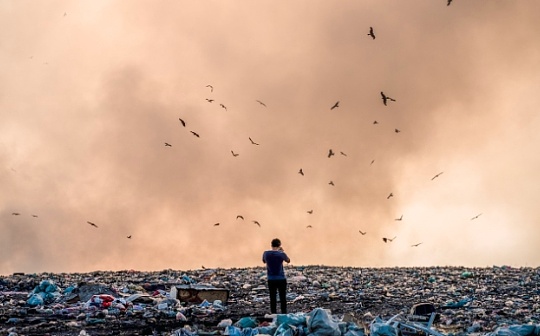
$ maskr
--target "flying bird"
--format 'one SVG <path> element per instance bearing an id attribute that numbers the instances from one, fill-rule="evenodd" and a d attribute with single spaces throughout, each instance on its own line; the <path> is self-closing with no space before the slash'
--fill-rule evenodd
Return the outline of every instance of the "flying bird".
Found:
<path id="1" fill-rule="evenodd" d="M 335 155 L 335 154 L 332 149 L 329 149 L 328 155 L 328 159 L 329 158 L 334 155 Z"/>
<path id="2" fill-rule="evenodd" d="M 482 216 L 482 213 L 479 214 L 471 218 L 471 220 L 477 219 L 481 214 Z"/>
<path id="3" fill-rule="evenodd" d="M 402 221 L 403 217 L 403 215 L 401 215 L 401 217 L 394 219 L 397 221 Z"/>
<path id="4" fill-rule="evenodd" d="M 374 160 L 372 160 L 370 164 L 371 165 L 376 161 Z"/>
<path id="5" fill-rule="evenodd" d="M 88 221 L 87 222 L 88 224 L 95 227 L 95 228 L 99 228 L 98 227 L 95 223 Z"/>
<path id="6" fill-rule="evenodd" d="M 306 228 L 312 228 L 312 225 L 307 225 Z"/>
<path id="7" fill-rule="evenodd" d="M 364 235 L 368 232 L 362 232 L 364 231 L 359 230 L 359 233 L 363 235 Z"/>
<path id="8" fill-rule="evenodd" d="M 259 104 L 265 107 L 266 107 L 266 104 L 259 100 L 256 100 Z"/>
<path id="9" fill-rule="evenodd" d="M 39 216 L 34 214 L 33 213 L 32 217 L 37 218 Z"/>
<path id="10" fill-rule="evenodd" d="M 126 239 L 131 239 L 133 237 L 130 235 L 126 237 L 128 238 Z"/>
<path id="11" fill-rule="evenodd" d="M 374 124 L 378 124 L 378 121 L 376 120 L 372 123 Z"/>
<path id="12" fill-rule="evenodd" d="M 236 157 L 240 154 L 235 153 L 233 153 L 235 152 L 231 150 L 232 155 L 235 157 Z"/>
<path id="13" fill-rule="evenodd" d="M 209 87 L 211 90 L 212 93 L 213 91 L 213 86 L 212 85 L 208 85 L 205 87 Z"/>
<path id="14" fill-rule="evenodd" d="M 394 196 L 393 193 L 391 193 L 387 196 L 387 200 L 388 199 Z"/>
<path id="15" fill-rule="evenodd" d="M 206 100 L 210 103 L 211 103 L 215 100 L 214 99 L 210 99 L 206 98 Z"/>
<path id="16" fill-rule="evenodd" d="M 190 131 L 193 135 L 199 138 L 200 137 L 199 134 L 193 131 Z"/>
<path id="17" fill-rule="evenodd" d="M 382 238 L 382 239 L 385 243 L 388 242 L 392 242 L 396 237 L 392 238 L 391 239 L 389 238 Z"/>
<path id="18" fill-rule="evenodd" d="M 236 219 L 240 219 L 244 220 L 244 217 L 242 215 L 238 215 L 237 214 Z"/>
<path id="19" fill-rule="evenodd" d="M 333 181 L 331 181 L 327 184 L 334 186 L 335 186 Z"/>
<path id="20" fill-rule="evenodd" d="M 186 125 L 185 121 L 183 119 L 179 118 L 179 120 L 181 123 L 184 128 Z"/>
<path id="21" fill-rule="evenodd" d="M 450 5 L 452 1 L 453 0 L 447 0 L 447 6 L 451 6 Z"/>
<path id="22" fill-rule="evenodd" d="M 227 110 L 227 108 L 224 104 L 220 104 L 220 105 L 223 109 Z"/>
<path id="23" fill-rule="evenodd" d="M 337 101 L 330 109 L 332 110 L 338 107 L 339 107 L 339 101 Z"/>
<path id="24" fill-rule="evenodd" d="M 347 154 L 342 151 L 340 151 L 340 154 L 344 156 L 347 156 Z"/>
<path id="25" fill-rule="evenodd" d="M 369 32 L 367 35 L 372 37 L 373 41 L 376 37 L 375 36 L 373 27 L 370 27 Z"/>
<path id="26" fill-rule="evenodd" d="M 12 215 L 17 216 L 21 214 L 17 212 L 13 212 Z"/>
<path id="27" fill-rule="evenodd" d="M 313 212 L 313 210 L 308 210 L 307 212 L 308 214 L 312 214 Z"/>
<path id="28" fill-rule="evenodd" d="M 261 144 L 254 142 L 249 136 L 249 140 L 250 140 L 252 144 L 256 145 L 260 145 Z"/>
<path id="29" fill-rule="evenodd" d="M 219 226 L 220 225 L 219 221 L 218 223 L 216 223 L 212 226 Z"/>
<path id="30" fill-rule="evenodd" d="M 172 147 L 172 145 L 166 142 L 165 141 L 165 146 Z"/>
<path id="31" fill-rule="evenodd" d="M 302 168 L 297 172 L 301 175 L 304 176 L 304 172 L 303 172 Z"/>
<path id="32" fill-rule="evenodd" d="M 260 227 L 261 227 L 260 223 L 258 221 L 254 220 L 252 222 Z"/>
<path id="33" fill-rule="evenodd" d="M 411 245 L 411 247 L 417 247 L 423 243 L 421 242 L 416 244 Z"/>
<path id="34" fill-rule="evenodd" d="M 400 130 L 396 128 L 395 130 L 395 134 L 396 133 L 402 132 Z"/>
<path id="35" fill-rule="evenodd" d="M 438 177 L 442 174 L 444 173 L 442 172 L 439 173 L 435 175 L 435 176 L 430 179 L 433 180 Z"/>
<path id="36" fill-rule="evenodd" d="M 382 98 L 380 99 L 382 99 L 385 106 L 387 106 L 387 101 L 393 101 L 395 102 L 396 100 L 388 96 L 387 96 L 381 91 L 380 93 Z"/>

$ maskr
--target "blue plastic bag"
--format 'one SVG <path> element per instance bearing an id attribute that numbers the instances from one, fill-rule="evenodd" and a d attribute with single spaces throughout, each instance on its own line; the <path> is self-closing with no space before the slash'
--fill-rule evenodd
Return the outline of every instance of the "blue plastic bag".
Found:
<path id="1" fill-rule="evenodd" d="M 31 306 L 40 306 L 44 305 L 44 302 L 43 297 L 39 294 L 32 294 L 28 300 L 27 299 L 27 304 Z"/>
<path id="2" fill-rule="evenodd" d="M 337 336 L 341 335 L 338 323 L 332 320 L 331 316 L 327 312 L 327 311 L 321 308 L 317 308 L 308 313 L 307 324 L 309 335 L 322 336 Z"/>
<path id="3" fill-rule="evenodd" d="M 235 327 L 236 326 L 240 328 L 254 328 L 258 326 L 258 324 L 255 318 L 251 317 L 243 317 L 235 323 Z"/>

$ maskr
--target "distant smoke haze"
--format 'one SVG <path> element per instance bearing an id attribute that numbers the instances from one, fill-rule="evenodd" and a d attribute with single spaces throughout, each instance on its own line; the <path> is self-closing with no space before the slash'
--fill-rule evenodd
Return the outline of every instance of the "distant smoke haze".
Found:
<path id="1" fill-rule="evenodd" d="M 417 1 L 405 3 L 386 1 L 332 3 L 324 1 L 286 3 L 237 1 L 195 3 L 179 0 L 155 4 L 144 1 L 117 2 L 99 1 L 7 2 L 0 5 L 0 172 L 0 274 L 19 272 L 72 272 L 131 269 L 146 270 L 258 266 L 272 238 L 280 237 L 293 265 L 408 266 L 458 265 L 469 266 L 511 265 L 539 266 L 537 202 L 540 140 L 537 90 L 540 79 L 537 2 L 488 3 L 477 1 Z M 397 100 L 383 105 L 380 91 Z M 366 36 L 372 25 L 377 39 Z"/>

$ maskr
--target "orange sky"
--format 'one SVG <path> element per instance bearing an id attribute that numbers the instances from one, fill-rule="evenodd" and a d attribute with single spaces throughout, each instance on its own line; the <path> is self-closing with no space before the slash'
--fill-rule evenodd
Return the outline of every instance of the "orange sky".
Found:
<path id="1" fill-rule="evenodd" d="M 540 121 L 539 113 L 540 55 L 540 2 L 456 0 L 448 7 L 445 0 L 301 1 L 59 1 L 45 1 L 1 1 L 0 10 L 0 275 L 15 272 L 72 272 L 131 269 L 146 270 L 257 266 L 271 239 L 279 236 L 294 265 L 407 266 L 489 266 L 494 265 L 539 266 L 538 216 Z M 380 91 L 397 100 L 384 107 Z M 377 39 L 366 36 L 372 25 Z M 337 154 L 328 159 L 329 148 Z"/>

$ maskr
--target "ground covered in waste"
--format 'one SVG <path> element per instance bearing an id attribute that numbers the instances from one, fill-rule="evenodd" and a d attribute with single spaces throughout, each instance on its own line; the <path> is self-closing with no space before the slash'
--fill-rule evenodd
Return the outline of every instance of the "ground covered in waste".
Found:
<path id="1" fill-rule="evenodd" d="M 271 323 L 264 267 L 229 269 L 167 270 L 154 272 L 128 271 L 99 271 L 88 273 L 64 273 L 16 274 L 0 277 L 0 335 L 180 335 L 179 330 L 186 330 L 197 335 L 222 334 L 225 330 L 223 321 L 229 320 L 235 323 L 245 317 L 252 317 L 262 325 Z M 308 266 L 287 266 L 286 271 L 288 278 L 288 314 L 308 313 L 317 308 L 327 309 L 336 319 L 346 318 L 366 327 L 376 317 L 389 318 L 397 314 L 408 315 L 413 305 L 424 302 L 431 303 L 436 307 L 439 317 L 433 327 L 445 334 L 467 334 L 489 332 L 503 325 L 540 323 L 540 268 L 498 266 L 482 268 L 451 267 L 397 268 L 371 268 Z M 184 302 L 170 296 L 171 288 L 177 285 L 205 285 L 229 290 L 228 302 Z M 51 295 L 43 296 L 45 302 L 36 302 L 36 292 L 42 289 L 44 283 L 49 285 Z M 92 290 L 85 294 L 83 288 Z M 106 303 L 108 297 L 115 301 Z"/>

